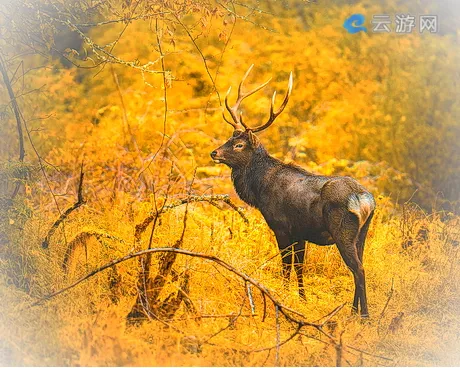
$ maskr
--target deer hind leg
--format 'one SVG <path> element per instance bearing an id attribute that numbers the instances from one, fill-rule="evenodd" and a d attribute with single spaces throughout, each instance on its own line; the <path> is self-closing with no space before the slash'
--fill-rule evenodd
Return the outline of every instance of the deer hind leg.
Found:
<path id="1" fill-rule="evenodd" d="M 369 227 L 374 213 L 372 212 L 364 224 L 359 231 L 358 240 L 357 238 L 356 245 L 359 261 L 361 262 L 361 266 L 363 266 L 363 257 L 365 242 Z M 364 316 L 368 316 L 367 300 L 366 293 L 366 289 L 364 284 L 362 298 L 360 299 L 361 307 L 361 314 Z M 358 297 L 355 291 L 354 301 L 353 304 L 354 306 L 358 304 Z M 363 272 L 364 274 L 364 269 Z"/>
<path id="2" fill-rule="evenodd" d="M 336 207 L 326 211 L 328 228 L 334 239 L 338 249 L 346 265 L 352 273 L 354 278 L 355 289 L 353 301 L 353 310 L 357 313 L 359 304 L 361 305 L 361 317 L 368 317 L 367 299 L 366 295 L 365 274 L 362 262 L 362 254 L 364 242 L 358 250 L 359 237 L 360 233 L 359 222 L 356 216 L 345 209 Z"/>
<path id="3" fill-rule="evenodd" d="M 374 213 L 372 212 L 360 230 L 357 242 L 357 247 L 359 260 L 363 263 L 363 257 L 365 242 L 369 227 Z"/>

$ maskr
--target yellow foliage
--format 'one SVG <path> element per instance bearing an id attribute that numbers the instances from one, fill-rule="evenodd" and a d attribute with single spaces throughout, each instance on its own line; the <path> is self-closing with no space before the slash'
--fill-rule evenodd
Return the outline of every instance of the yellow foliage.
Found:
<path id="1" fill-rule="evenodd" d="M 178 280 L 168 276 L 161 298 L 177 293 L 181 276 L 190 274 L 189 296 L 196 313 L 182 304 L 171 321 L 148 320 L 138 325 L 128 324 L 126 318 L 138 295 L 140 264 L 135 258 L 99 273 L 65 293 L 32 308 L 31 303 L 112 260 L 146 247 L 172 247 L 183 234 L 184 206 L 172 209 L 144 233 L 139 245 L 134 242 L 134 229 L 147 215 L 188 194 L 229 194 L 249 219 L 249 225 L 224 204 L 190 203 L 182 249 L 216 256 L 266 286 L 283 303 L 316 321 L 343 303 L 348 303 L 326 328 L 328 333 L 352 347 L 343 349 L 343 365 L 459 365 L 459 217 L 436 209 L 458 210 L 460 177 L 459 172 L 458 35 L 450 30 L 437 34 L 347 34 L 342 25 L 351 14 L 391 14 L 412 12 L 413 6 L 399 2 L 295 1 L 282 2 L 254 2 L 250 5 L 234 2 L 110 2 L 94 18 L 108 20 L 108 24 L 82 27 L 84 36 L 125 62 L 103 61 L 85 39 L 78 50 L 65 46 L 66 60 L 57 58 L 52 34 L 77 35 L 58 23 L 40 29 L 49 58 L 27 54 L 11 57 L 9 76 L 23 69 L 29 71 L 12 83 L 23 115 L 26 161 L 17 161 L 17 131 L 15 114 L 2 114 L 0 142 L 0 363 L 12 365 L 275 365 L 275 342 L 277 327 L 274 307 L 268 302 L 264 321 L 264 298 L 254 289 L 255 316 L 252 312 L 243 281 L 210 261 L 180 255 L 174 264 Z M 354 283 L 336 248 L 309 245 L 305 277 L 307 301 L 299 300 L 295 280 L 283 284 L 276 240 L 259 213 L 236 199 L 228 167 L 214 165 L 208 155 L 231 135 L 231 127 L 222 121 L 222 106 L 228 86 L 232 86 L 230 101 L 235 100 L 238 81 L 252 63 L 256 64 L 247 82 L 247 89 L 272 77 L 270 85 L 243 103 L 242 112 L 248 125 L 258 125 L 268 118 L 271 97 L 276 89 L 278 107 L 292 70 L 295 85 L 287 109 L 260 139 L 272 155 L 320 174 L 353 176 L 376 196 L 377 204 L 364 255 L 371 319 L 367 324 L 348 312 Z M 280 347 L 279 365 L 335 366 L 337 350 L 319 331 L 305 327 L 303 333 Z M 76 201 L 80 164 L 84 170 L 83 196 L 87 202 L 60 224 L 47 251 L 39 247 L 56 218 Z M 136 6 L 149 13 L 169 7 L 181 14 L 126 20 Z M 283 319 L 279 325 L 281 342 L 292 334 L 293 326 Z M 1 108 L 8 112 L 11 104 L 6 89 L 0 88 Z M 423 4 L 417 12 L 437 14 L 440 4 Z M 1 38 L 1 54 L 16 50 Z M 161 258 L 154 255 L 150 270 L 156 274 Z M 159 73 L 142 72 L 138 66 L 147 64 Z M 410 198 L 432 213 L 407 205 Z M 18 182 L 20 189 L 15 199 L 10 194 Z M 124 22 L 111 22 L 112 16 L 122 17 Z M 6 34 L 0 19 L 0 36 Z"/>
<path id="2" fill-rule="evenodd" d="M 393 359 L 388 361 L 347 349 L 342 354 L 351 364 L 388 365 L 454 365 L 458 363 L 458 295 L 460 284 L 459 262 L 454 240 L 458 241 L 457 226 L 460 219 L 451 215 L 450 220 L 443 223 L 437 214 L 429 217 L 408 207 L 403 215 L 395 214 L 387 197 L 378 197 L 378 209 L 370 229 L 364 257 L 367 276 L 371 318 L 368 323 L 361 323 L 358 317 L 350 317 L 349 306 L 352 298 L 353 282 L 335 247 L 308 246 L 305 280 L 307 293 L 306 301 L 299 300 L 295 281 L 283 286 L 275 239 L 259 214 L 253 210 L 247 212 L 251 224 L 245 225 L 239 216 L 231 210 L 221 211 L 207 205 L 191 204 L 183 248 L 217 256 L 267 286 L 281 302 L 305 314 L 312 321 L 317 320 L 342 303 L 348 304 L 334 319 L 336 326 L 329 332 L 336 336 L 342 332 L 343 343 L 373 354 Z M 4 263 L 7 273 L 3 275 L 0 291 L 3 302 L 0 332 L 9 338 L 2 341 L 1 349 L 9 364 L 90 365 L 256 365 L 274 364 L 275 352 L 247 352 L 274 345 L 276 326 L 273 306 L 268 302 L 266 319 L 262 322 L 263 300 L 257 290 L 253 290 L 256 315 L 252 317 L 244 286 L 240 279 L 209 261 L 179 255 L 174 267 L 178 273 L 188 269 L 191 274 L 189 295 L 197 311 L 195 315 L 182 306 L 167 327 L 155 319 L 138 326 L 127 325 L 126 317 L 136 298 L 137 261 L 131 260 L 116 267 L 120 282 L 117 289 L 117 303 L 112 302 L 114 290 L 110 280 L 112 270 L 106 270 L 65 293 L 37 307 L 27 307 L 39 295 L 27 295 L 10 284 L 8 262 Z M 138 203 L 134 220 L 128 222 L 123 207 L 99 214 L 82 213 L 66 224 L 67 235 L 90 231 L 89 224 L 100 233 L 111 234 L 126 240 L 126 244 L 109 238 L 87 241 L 75 255 L 73 271 L 66 275 L 60 265 L 66 247 L 63 236 L 58 235 L 49 250 L 51 257 L 38 249 L 40 237 L 28 230 L 25 240 L 29 249 L 37 249 L 27 255 L 37 269 L 30 275 L 33 288 L 43 294 L 61 288 L 96 267 L 128 253 L 133 228 L 146 214 L 151 204 Z M 280 365 L 333 365 L 335 361 L 335 348 L 327 344 L 328 339 L 305 327 L 306 336 L 301 336 L 282 346 L 280 352 Z M 170 246 L 181 231 L 184 208 L 165 214 L 155 233 L 153 247 Z M 242 315 L 231 327 L 212 337 L 229 323 L 229 319 L 218 316 L 238 314 L 241 308 Z M 282 322 L 280 327 L 282 341 L 293 332 L 290 323 Z M 169 278 L 167 289 L 173 291 L 178 285 Z M 31 231 L 42 220 L 38 218 L 28 225 Z M 18 254 L 24 251 L 10 246 L 7 251 Z M 149 238 L 148 231 L 142 239 L 145 245 Z M 420 237 L 421 228 L 426 229 L 425 238 Z M 158 260 L 155 256 L 153 266 L 155 270 Z"/>

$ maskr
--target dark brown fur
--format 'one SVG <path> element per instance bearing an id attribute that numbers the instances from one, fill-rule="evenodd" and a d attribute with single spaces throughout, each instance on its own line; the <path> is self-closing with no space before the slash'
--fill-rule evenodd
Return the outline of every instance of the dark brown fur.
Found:
<path id="1" fill-rule="evenodd" d="M 363 256 L 365 239 L 375 208 L 375 202 L 372 195 L 351 177 L 331 177 L 312 174 L 294 164 L 286 164 L 269 155 L 251 129 L 245 131 L 235 130 L 233 136 L 222 146 L 210 154 L 214 160 L 228 165 L 231 169 L 234 186 L 240 198 L 250 205 L 259 209 L 269 226 L 274 232 L 282 255 L 284 274 L 288 278 L 293 263 L 297 274 L 300 295 L 304 296 L 302 273 L 306 241 L 322 245 L 336 244 L 344 261 L 353 274 L 355 285 L 353 308 L 356 312 L 360 304 L 362 317 L 368 316 Z"/>

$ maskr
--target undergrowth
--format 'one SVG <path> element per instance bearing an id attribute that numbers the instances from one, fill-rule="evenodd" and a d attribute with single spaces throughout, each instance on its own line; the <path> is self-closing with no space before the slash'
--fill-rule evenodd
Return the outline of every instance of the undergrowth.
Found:
<path id="1" fill-rule="evenodd" d="M 47 294 L 62 288 L 101 265 L 134 251 L 134 228 L 152 209 L 151 203 L 140 203 L 128 209 L 115 207 L 106 211 L 94 211 L 86 207 L 70 217 L 45 250 L 40 247 L 49 219 L 34 217 L 25 224 L 24 235 L 20 241 L 8 243 L 2 250 L 1 309 L 0 356 L 3 364 L 16 365 L 234 365 L 336 365 L 338 350 L 326 336 L 307 326 L 289 342 L 280 345 L 277 357 L 277 329 L 281 343 L 295 332 L 292 324 L 280 317 L 277 322 L 274 307 L 268 301 L 265 313 L 263 299 L 258 289 L 252 288 L 253 310 L 249 301 L 247 287 L 241 279 L 211 261 L 178 254 L 174 267 L 177 274 L 190 274 L 189 295 L 194 312 L 182 305 L 169 321 L 152 319 L 132 324 L 126 320 L 136 298 L 139 263 L 135 258 L 99 273 L 68 291 L 36 306 L 30 305 Z M 185 235 L 181 248 L 216 256 L 266 286 L 278 300 L 306 316 L 312 322 L 319 320 L 340 305 L 347 303 L 327 324 L 327 333 L 342 341 L 341 362 L 345 365 L 455 365 L 459 363 L 459 304 L 458 217 L 443 213 L 425 214 L 411 205 L 395 211 L 387 198 L 380 197 L 365 249 L 365 265 L 371 318 L 364 322 L 350 313 L 353 281 L 336 248 L 308 245 L 305 270 L 306 302 L 298 298 L 295 279 L 283 284 L 276 240 L 256 210 L 247 210 L 248 224 L 232 209 L 217 209 L 206 203 L 189 204 Z M 185 205 L 163 214 L 152 237 L 152 247 L 171 247 L 180 235 L 184 225 Z M 169 277 L 162 297 L 177 289 L 177 283 Z M 150 227 L 142 237 L 142 247 L 147 248 L 151 232 Z M 152 269 L 154 275 L 161 257 L 154 255 Z"/>

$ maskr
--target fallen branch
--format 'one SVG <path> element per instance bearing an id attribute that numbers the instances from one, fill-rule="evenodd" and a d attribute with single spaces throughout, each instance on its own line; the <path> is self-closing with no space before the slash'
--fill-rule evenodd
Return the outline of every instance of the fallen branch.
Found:
<path id="1" fill-rule="evenodd" d="M 287 339 L 282 342 L 277 342 L 275 349 L 291 340 L 297 335 L 309 336 L 301 333 L 302 326 L 312 327 L 327 337 L 336 348 L 340 343 L 332 336 L 323 329 L 324 322 L 320 323 L 309 322 L 305 316 L 281 303 L 273 295 L 265 286 L 237 269 L 226 262 L 212 255 L 174 248 L 151 248 L 129 254 L 123 257 L 112 261 L 94 270 L 85 276 L 81 277 L 70 285 L 64 288 L 50 294 L 34 302 L 31 306 L 37 306 L 73 288 L 99 273 L 118 264 L 137 257 L 141 257 L 150 253 L 174 253 L 204 259 L 213 262 L 238 276 L 245 282 L 254 286 L 261 292 L 263 296 L 271 301 L 280 313 L 289 321 L 294 323 L 297 327 L 297 331 Z M 375 355 L 347 345 L 342 345 L 342 349 L 348 348 L 362 353 L 371 356 L 390 361 L 393 359 L 382 356 Z M 325 318 L 329 320 L 331 315 L 335 315 L 343 306 L 339 306 L 322 318 L 321 320 Z"/>
<path id="2" fill-rule="evenodd" d="M 83 197 L 82 191 L 84 174 L 83 169 L 83 165 L 82 163 L 80 173 L 80 178 L 77 197 L 77 201 L 70 207 L 57 219 L 49 230 L 45 238 L 42 243 L 42 249 L 48 249 L 50 239 L 55 232 L 59 226 L 73 211 L 77 209 L 81 206 L 86 202 Z"/>
<path id="3" fill-rule="evenodd" d="M 316 328 L 329 336 L 327 333 L 322 330 L 322 325 L 320 324 L 309 322 L 305 316 L 279 302 L 268 289 L 257 281 L 238 270 L 226 262 L 214 256 L 202 253 L 193 252 L 186 250 L 175 248 L 151 248 L 129 254 L 121 258 L 112 261 L 94 270 L 85 276 L 82 277 L 70 285 L 46 296 L 33 303 L 32 306 L 38 305 L 48 300 L 69 290 L 95 275 L 122 262 L 151 253 L 173 253 L 205 259 L 215 263 L 235 274 L 248 283 L 251 284 L 261 291 L 275 306 L 278 306 L 280 313 L 284 315 L 287 319 L 295 323 Z M 302 318 L 300 320 L 290 314 L 294 314 Z"/>

